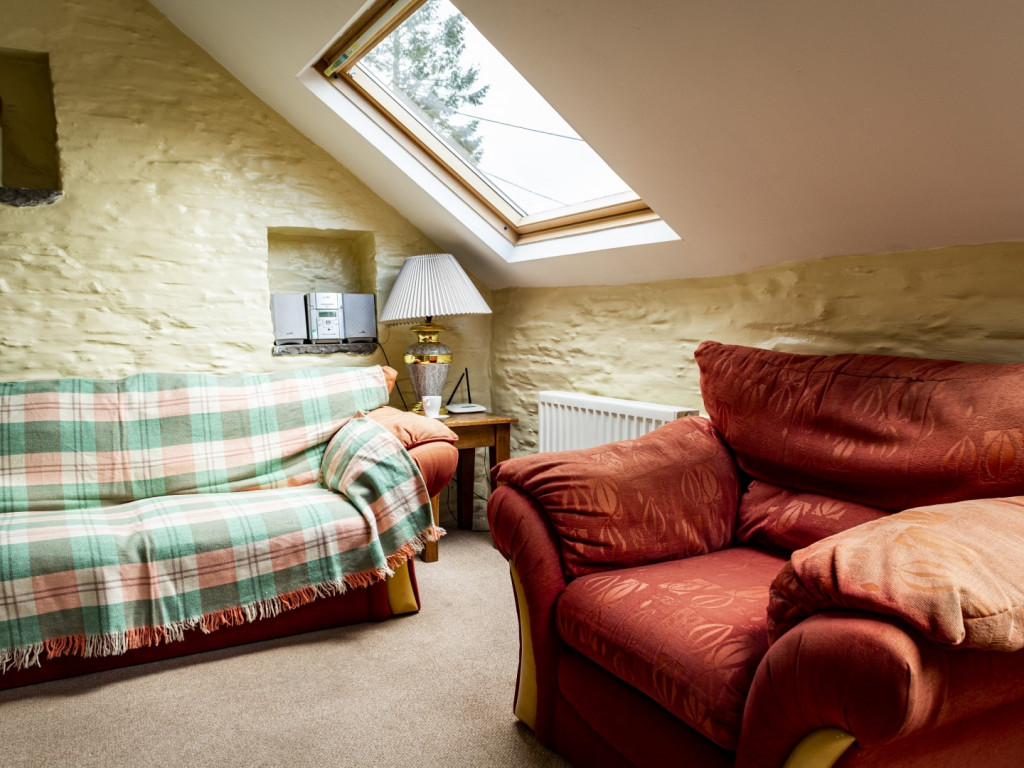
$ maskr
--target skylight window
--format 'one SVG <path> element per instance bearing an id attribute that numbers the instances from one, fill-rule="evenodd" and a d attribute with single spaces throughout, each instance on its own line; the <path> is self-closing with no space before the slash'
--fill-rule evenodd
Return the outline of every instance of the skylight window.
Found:
<path id="1" fill-rule="evenodd" d="M 474 200 L 498 218 L 511 238 L 560 228 L 622 223 L 624 219 L 654 218 L 644 203 L 448 0 L 399 0 L 383 5 L 355 34 L 342 39 L 321 62 L 324 75 L 349 83 L 415 145 L 441 174 L 449 175 Z"/>

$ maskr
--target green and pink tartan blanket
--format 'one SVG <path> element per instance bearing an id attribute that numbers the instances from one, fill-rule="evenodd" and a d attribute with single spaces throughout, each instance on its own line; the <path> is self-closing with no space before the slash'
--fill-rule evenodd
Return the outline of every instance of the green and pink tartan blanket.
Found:
<path id="1" fill-rule="evenodd" d="M 207 631 L 275 615 L 315 599 L 379 581 L 442 532 L 433 526 L 429 497 L 416 465 L 395 436 L 362 414 L 388 401 L 384 371 L 375 366 L 253 375 L 141 374 L 115 381 L 75 379 L 0 383 L 0 672 L 39 664 L 41 659 L 69 654 L 92 656 L 120 654 L 132 648 L 179 640 L 189 628 Z"/>

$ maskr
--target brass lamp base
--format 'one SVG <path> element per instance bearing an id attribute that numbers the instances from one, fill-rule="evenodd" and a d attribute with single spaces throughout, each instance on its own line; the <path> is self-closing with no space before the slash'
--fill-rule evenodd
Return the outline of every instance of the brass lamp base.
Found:
<path id="1" fill-rule="evenodd" d="M 418 335 L 418 342 L 407 348 L 404 357 L 408 373 L 418 400 L 410 410 L 420 414 L 424 413 L 422 402 L 424 396 L 441 396 L 452 360 L 452 352 L 450 348 L 439 342 L 438 338 L 441 331 L 446 329 L 442 326 L 433 324 L 428 320 L 425 324 L 414 326 L 411 330 Z M 440 414 L 447 414 L 447 409 L 442 404 Z"/>

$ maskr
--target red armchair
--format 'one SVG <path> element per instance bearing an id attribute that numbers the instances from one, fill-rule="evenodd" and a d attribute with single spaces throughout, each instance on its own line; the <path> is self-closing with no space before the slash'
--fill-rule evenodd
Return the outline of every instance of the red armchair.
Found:
<path id="1" fill-rule="evenodd" d="M 965 499 L 1024 496 L 1024 365 L 992 365 L 852 355 L 826 357 L 791 355 L 708 342 L 696 351 L 708 419 L 683 419 L 639 439 L 592 449 L 515 458 L 497 467 L 488 513 L 495 545 L 509 561 L 520 620 L 521 652 L 514 713 L 543 741 L 579 765 L 810 766 L 1020 765 L 1024 747 L 1024 653 L 964 648 L 899 614 L 918 597 L 899 597 L 905 579 L 882 584 L 877 608 L 842 591 L 861 572 L 842 558 L 868 540 L 881 558 L 891 558 L 885 531 L 909 518 L 898 511 L 940 503 L 945 517 L 955 520 Z M 801 620 L 786 624 L 795 582 L 817 598 Z M 999 548 L 1010 588 L 1024 571 L 1021 547 Z M 935 530 L 909 527 L 894 535 L 895 545 L 934 543 Z M 829 556 L 835 583 L 818 584 L 809 563 L 818 563 Z M 951 578 L 970 575 L 970 557 L 956 557 Z M 939 584 L 929 571 L 931 597 L 966 590 Z M 1005 609 L 1020 614 L 1019 596 L 1009 588 L 1011 604 Z M 769 634 L 771 611 L 779 631 Z M 1012 502 L 998 512 L 1013 515 Z"/>

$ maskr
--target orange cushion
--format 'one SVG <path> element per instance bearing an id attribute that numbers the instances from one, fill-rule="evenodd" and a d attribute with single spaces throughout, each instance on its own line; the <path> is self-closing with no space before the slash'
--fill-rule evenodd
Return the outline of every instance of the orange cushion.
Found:
<path id="1" fill-rule="evenodd" d="M 455 443 L 459 437 L 437 420 L 387 406 L 381 406 L 367 413 L 368 417 L 387 429 L 401 441 L 406 449 L 426 443 L 440 441 Z"/>
<path id="2" fill-rule="evenodd" d="M 755 671 L 769 644 L 765 624 L 769 584 L 786 560 L 778 556 L 740 546 L 702 556 L 581 577 L 569 584 L 557 602 L 556 621 L 560 635 L 569 645 L 627 683 L 639 689 L 702 734 L 728 750 L 737 748 L 744 705 Z"/>
<path id="3" fill-rule="evenodd" d="M 738 500 L 738 479 L 731 456 L 707 420 L 695 417 L 678 419 L 639 438 L 581 450 L 535 454 L 505 461 L 494 470 L 494 480 L 515 486 L 535 498 L 558 533 L 565 569 L 570 576 L 711 552 L 726 546 L 732 537 Z"/>
<path id="4" fill-rule="evenodd" d="M 770 632 L 774 640 L 807 616 L 831 609 L 854 609 L 900 617 L 931 640 L 948 645 L 1004 651 L 1024 650 L 1024 501 L 1024 497 L 983 499 L 911 509 L 851 529 L 796 552 L 774 580 L 768 612 Z"/>

